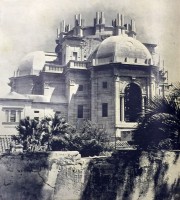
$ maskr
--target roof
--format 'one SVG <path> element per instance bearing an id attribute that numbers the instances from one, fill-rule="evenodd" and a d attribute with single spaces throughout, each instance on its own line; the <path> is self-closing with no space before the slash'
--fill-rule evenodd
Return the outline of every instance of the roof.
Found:
<path id="1" fill-rule="evenodd" d="M 130 37 L 126 35 L 119 35 L 117 36 L 113 36 L 109 37 L 103 41 L 102 42 L 99 46 L 95 57 L 95 66 L 100 65 L 112 63 L 121 63 L 137 65 L 147 65 L 151 64 L 152 60 L 152 57 L 148 49 L 139 41 L 134 38 Z"/>
<path id="2" fill-rule="evenodd" d="M 52 95 L 52 94 L 48 96 L 42 95 L 28 95 L 29 99 L 32 99 L 34 103 L 67 103 L 67 101 L 65 97 L 66 96 L 58 95 Z"/>
<path id="3" fill-rule="evenodd" d="M 26 95 L 20 94 L 13 91 L 14 92 L 9 92 L 6 94 L 0 97 L 1 99 L 5 99 L 8 100 L 6 99 L 15 100 L 30 100 Z"/>
<path id="4" fill-rule="evenodd" d="M 12 141 L 12 136 L 8 135 L 0 135 L 0 153 L 5 153 L 7 149 L 10 149 L 10 145 Z"/>

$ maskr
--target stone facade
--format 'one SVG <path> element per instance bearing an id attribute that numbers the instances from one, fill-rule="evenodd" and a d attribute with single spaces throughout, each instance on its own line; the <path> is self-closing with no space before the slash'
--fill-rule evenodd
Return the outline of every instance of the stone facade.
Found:
<path id="1" fill-rule="evenodd" d="M 158 56 L 155 50 L 156 45 L 147 43 L 143 44 L 136 38 L 136 30 L 135 21 L 131 19 L 130 23 L 125 23 L 123 15 L 118 14 L 110 27 L 105 24 L 104 12 L 97 12 L 93 26 L 85 26 L 84 21 L 81 15 L 75 15 L 74 27 L 72 29 L 63 21 L 58 29 L 57 34 L 55 53 L 34 52 L 27 55 L 19 66 L 13 77 L 10 78 L 11 94 L 0 99 L 0 103 L 2 115 L 4 115 L 8 109 L 3 108 L 11 107 L 11 110 L 17 110 L 15 104 L 17 103 L 21 114 L 21 118 L 25 116 L 37 117 L 41 118 L 48 114 L 52 115 L 57 112 L 61 112 L 67 119 L 69 123 L 75 126 L 81 125 L 82 121 L 88 119 L 98 124 L 100 128 L 106 128 L 114 142 L 115 137 L 122 141 L 127 141 L 131 140 L 131 132 L 136 128 L 139 115 L 143 113 L 146 108 L 147 100 L 156 95 L 163 95 L 163 85 L 165 79 L 159 64 Z M 9 127 L 14 122 L 17 122 L 18 114 L 13 122 L 13 114 L 9 121 Z M 37 114 L 43 113 L 41 116 Z"/>

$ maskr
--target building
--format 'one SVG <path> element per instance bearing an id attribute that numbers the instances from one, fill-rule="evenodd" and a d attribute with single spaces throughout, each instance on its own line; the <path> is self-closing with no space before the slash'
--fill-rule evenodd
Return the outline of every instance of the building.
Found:
<path id="1" fill-rule="evenodd" d="M 34 52 L 27 55 L 21 62 L 13 77 L 10 78 L 11 92 L 0 99 L 2 122 L 0 127 L 4 134 L 15 134 L 14 126 L 18 123 L 19 119 L 28 116 L 36 118 L 40 118 L 48 115 L 52 115 L 57 112 L 66 117 L 69 123 L 75 126 L 79 126 L 83 120 L 88 119 L 98 124 L 99 128 L 105 128 L 110 135 L 113 142 L 115 138 L 124 141 L 128 141 L 132 139 L 132 131 L 136 128 L 139 115 L 145 112 L 147 101 L 155 95 L 163 95 L 165 77 L 160 68 L 159 59 L 159 55 L 155 52 L 156 44 L 142 43 L 136 39 L 136 28 L 135 21 L 131 19 L 130 23 L 126 23 L 123 15 L 117 14 L 117 18 L 113 20 L 111 27 L 105 24 L 104 12 L 97 12 L 95 17 L 93 26 L 85 26 L 85 23 L 80 14 L 75 16 L 73 29 L 63 21 L 57 31 L 57 35 L 55 53 Z"/>

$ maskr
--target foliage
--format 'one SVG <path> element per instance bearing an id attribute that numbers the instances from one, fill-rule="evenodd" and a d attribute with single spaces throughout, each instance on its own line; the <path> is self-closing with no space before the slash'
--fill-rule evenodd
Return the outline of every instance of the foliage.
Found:
<path id="1" fill-rule="evenodd" d="M 20 121 L 19 125 L 17 127 L 19 134 L 18 136 L 14 136 L 14 140 L 23 145 L 24 150 L 31 151 L 45 151 L 50 150 L 54 151 L 67 150 L 76 150 L 80 152 L 82 156 L 88 156 L 99 155 L 103 150 L 107 149 L 106 143 L 109 141 L 107 132 L 103 129 L 99 129 L 95 124 L 93 124 L 89 121 L 84 121 L 84 122 L 79 130 L 77 130 L 66 122 L 64 118 L 58 115 L 55 115 L 54 118 L 50 118 L 46 117 L 39 121 L 32 119 L 28 117 Z"/>
<path id="2" fill-rule="evenodd" d="M 134 140 L 135 144 L 137 144 L 140 149 L 148 150 L 151 149 L 169 149 L 167 150 L 176 149 L 180 149 L 180 108 L 177 99 L 174 94 L 172 89 L 170 95 L 165 98 L 161 97 L 156 97 L 153 99 L 149 101 L 145 114 L 139 121 L 139 124 L 137 129 L 134 134 Z M 177 86 L 175 91 L 177 95 L 178 94 L 180 90 L 180 86 L 178 92 L 178 90 Z"/>
<path id="3" fill-rule="evenodd" d="M 88 121 L 84 121 L 84 122 L 76 134 L 73 141 L 74 148 L 80 151 L 81 155 L 85 156 L 89 156 L 98 155 L 103 151 L 105 150 L 109 151 L 110 150 L 108 147 L 109 141 L 110 139 L 108 134 L 105 129 L 99 129 L 97 125 L 92 123 L 91 121 L 87 120 Z"/>
<path id="4" fill-rule="evenodd" d="M 171 84 L 171 88 L 169 90 L 169 97 L 173 99 L 177 99 L 176 100 L 180 97 L 180 82 L 175 82 L 177 83 Z"/>

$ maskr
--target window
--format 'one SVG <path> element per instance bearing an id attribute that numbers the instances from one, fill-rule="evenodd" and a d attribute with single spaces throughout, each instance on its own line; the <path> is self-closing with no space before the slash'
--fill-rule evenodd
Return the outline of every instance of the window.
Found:
<path id="1" fill-rule="evenodd" d="M 77 52 L 73 52 L 73 60 L 77 61 Z"/>
<path id="2" fill-rule="evenodd" d="M 15 108 L 5 107 L 1 110 L 3 110 L 5 114 L 5 121 L 2 123 L 14 123 L 19 122 L 21 118 L 21 114 L 22 110 L 21 108 Z"/>
<path id="3" fill-rule="evenodd" d="M 8 121 L 12 122 L 16 122 L 16 110 L 11 110 L 10 113 L 10 120 Z"/>
<path id="4" fill-rule="evenodd" d="M 34 113 L 39 113 L 39 111 L 35 110 Z"/>
<path id="5" fill-rule="evenodd" d="M 108 117 L 108 104 L 106 103 L 102 103 L 102 117 Z"/>
<path id="6" fill-rule="evenodd" d="M 83 85 L 79 85 L 78 90 L 79 91 L 83 91 L 84 87 L 83 89 Z"/>
<path id="7" fill-rule="evenodd" d="M 83 118 L 83 105 L 78 105 L 78 109 L 77 116 L 79 118 Z"/>
<path id="8" fill-rule="evenodd" d="M 103 89 L 107 89 L 107 82 L 103 82 L 102 85 Z"/>
<path id="9" fill-rule="evenodd" d="M 127 56 L 124 61 L 125 62 L 127 62 Z"/>
<path id="10" fill-rule="evenodd" d="M 141 112 L 142 112 L 142 94 L 141 89 L 138 85 L 134 83 L 131 83 L 127 85 L 125 89 L 124 104 L 124 111 L 125 121 L 128 122 L 135 122 L 137 121 L 139 117 Z"/>

